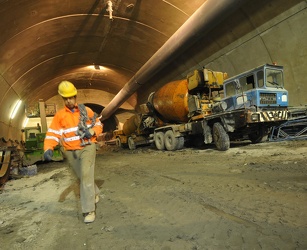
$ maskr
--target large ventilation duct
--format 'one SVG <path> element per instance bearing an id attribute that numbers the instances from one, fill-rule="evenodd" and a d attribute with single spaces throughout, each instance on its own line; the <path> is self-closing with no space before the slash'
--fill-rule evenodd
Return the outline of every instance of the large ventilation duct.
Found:
<path id="1" fill-rule="evenodd" d="M 166 42 L 140 69 L 124 86 L 106 107 L 101 111 L 101 120 L 104 120 L 108 118 L 140 87 L 144 86 L 144 84 L 160 70 L 181 54 L 194 43 L 206 34 L 233 12 L 242 4 L 250 0 L 207 0 Z"/>

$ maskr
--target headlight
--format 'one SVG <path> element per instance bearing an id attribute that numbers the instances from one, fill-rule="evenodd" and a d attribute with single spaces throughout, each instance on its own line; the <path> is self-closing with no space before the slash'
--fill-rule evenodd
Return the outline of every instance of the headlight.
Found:
<path id="1" fill-rule="evenodd" d="M 283 94 L 282 97 L 282 102 L 287 102 L 288 101 L 287 98 L 287 94 Z"/>
<path id="2" fill-rule="evenodd" d="M 255 113 L 251 115 L 251 121 L 258 121 L 258 119 L 259 115 L 256 113 Z"/>

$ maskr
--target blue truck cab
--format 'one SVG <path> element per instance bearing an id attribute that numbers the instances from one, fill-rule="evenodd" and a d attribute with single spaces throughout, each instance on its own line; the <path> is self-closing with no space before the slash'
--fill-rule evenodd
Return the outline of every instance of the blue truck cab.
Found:
<path id="1" fill-rule="evenodd" d="M 288 120 L 288 92 L 284 87 L 283 67 L 275 65 L 265 64 L 230 78 L 224 81 L 224 98 L 223 100 L 227 106 L 226 111 L 239 110 L 244 110 L 247 124 L 256 123 L 269 123 Z"/>
<path id="2" fill-rule="evenodd" d="M 224 81 L 223 86 L 224 97 L 222 100 L 224 107 L 225 114 L 222 120 L 225 129 L 229 134 L 230 138 L 235 139 L 246 136 L 254 143 L 265 141 L 267 137 L 271 127 L 278 125 L 288 120 L 289 115 L 288 108 L 288 92 L 284 87 L 283 67 L 275 65 L 265 64 L 227 79 Z"/>
<path id="3" fill-rule="evenodd" d="M 238 109 L 244 107 L 249 107 L 253 108 L 257 111 L 266 110 L 271 110 L 281 108 L 282 110 L 288 106 L 288 91 L 284 87 L 283 67 L 274 65 L 265 64 L 252 70 L 247 71 L 224 81 L 224 101 L 227 105 L 227 110 Z"/>

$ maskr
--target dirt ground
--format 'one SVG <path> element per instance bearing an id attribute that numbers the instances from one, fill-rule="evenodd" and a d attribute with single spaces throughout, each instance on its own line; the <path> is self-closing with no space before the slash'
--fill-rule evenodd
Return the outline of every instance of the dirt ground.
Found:
<path id="1" fill-rule="evenodd" d="M 79 202 L 78 185 L 65 162 L 54 162 L 46 164 L 39 164 L 37 175 L 8 181 L 0 192 L 0 249 L 7 249 L 121 249 L 134 250 L 157 249 L 162 250 L 203 249 L 307 249 L 307 141 L 287 141 L 256 144 L 243 143 L 233 144 L 227 152 L 219 152 L 213 147 L 197 149 L 185 148 L 177 152 L 159 151 L 150 146 L 131 150 L 118 149 L 114 146 L 104 146 L 97 153 L 96 180 L 101 189 L 100 201 L 97 205 L 95 223 L 84 224 Z"/>

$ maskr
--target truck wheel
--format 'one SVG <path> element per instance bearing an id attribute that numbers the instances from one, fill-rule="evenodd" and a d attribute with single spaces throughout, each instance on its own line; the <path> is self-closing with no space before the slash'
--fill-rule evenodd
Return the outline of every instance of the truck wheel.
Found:
<path id="1" fill-rule="evenodd" d="M 178 140 L 179 140 L 178 144 L 177 149 L 178 150 L 182 149 L 184 147 L 184 143 L 185 143 L 184 137 L 179 137 Z"/>
<path id="2" fill-rule="evenodd" d="M 164 138 L 164 133 L 162 132 L 157 132 L 155 135 L 154 142 L 155 140 L 155 145 L 158 150 L 163 150 L 165 149 Z"/>
<path id="3" fill-rule="evenodd" d="M 168 130 L 165 134 L 165 146 L 168 151 L 173 151 L 177 149 L 179 145 L 179 138 L 175 137 L 175 136 L 172 130 Z"/>
<path id="4" fill-rule="evenodd" d="M 128 146 L 130 150 L 135 150 L 136 148 L 135 142 L 134 141 L 132 137 L 129 137 L 128 140 Z"/>
<path id="5" fill-rule="evenodd" d="M 122 148 L 122 144 L 120 138 L 116 138 L 116 145 L 121 148 Z"/>
<path id="6" fill-rule="evenodd" d="M 223 151 L 225 151 L 229 149 L 230 145 L 230 141 L 229 136 L 223 127 L 221 123 L 217 122 L 218 123 L 214 123 L 213 128 L 213 139 L 216 146 L 218 150 Z"/>

